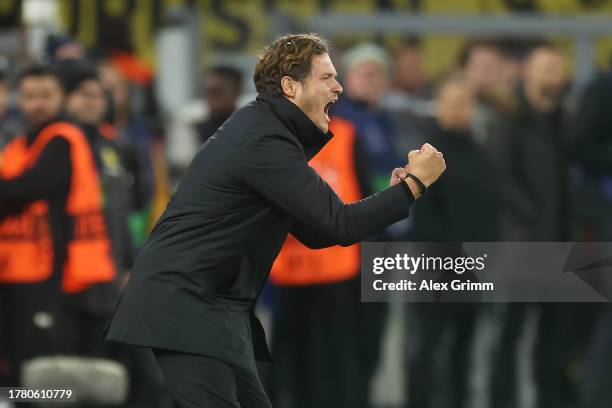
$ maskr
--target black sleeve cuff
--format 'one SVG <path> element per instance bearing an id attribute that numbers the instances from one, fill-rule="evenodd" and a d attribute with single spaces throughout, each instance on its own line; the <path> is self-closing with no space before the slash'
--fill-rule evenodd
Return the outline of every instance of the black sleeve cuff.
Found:
<path id="1" fill-rule="evenodd" d="M 402 180 L 400 183 L 407 196 L 409 200 L 410 204 L 414 203 L 415 199 L 411 190 L 410 189 L 410 188 L 406 182 Z"/>

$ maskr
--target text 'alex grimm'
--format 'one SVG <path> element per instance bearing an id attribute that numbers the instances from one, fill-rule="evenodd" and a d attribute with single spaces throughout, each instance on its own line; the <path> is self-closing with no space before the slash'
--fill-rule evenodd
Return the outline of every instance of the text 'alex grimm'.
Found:
<path id="1" fill-rule="evenodd" d="M 427 272 L 453 272 L 459 276 L 466 272 L 481 271 L 485 268 L 486 254 L 479 257 L 453 257 L 427 256 L 423 255 L 415 257 L 404 254 L 397 254 L 393 257 L 377 257 L 373 259 L 372 272 L 378 276 L 387 271 L 403 271 L 413 275 L 418 271 Z M 403 279 L 393 282 L 385 282 L 381 279 L 373 280 L 373 289 L 377 291 L 494 291 L 494 284 L 490 282 L 473 282 L 468 279 L 462 280 L 458 279 L 447 282 L 441 282 L 430 279 L 409 280 Z"/>
<path id="2" fill-rule="evenodd" d="M 494 283 L 490 282 L 476 282 L 456 280 L 449 282 L 436 282 L 432 280 L 425 280 L 418 282 L 403 279 L 397 282 L 385 282 L 379 279 L 373 281 L 373 289 L 379 291 L 450 291 L 494 291 Z"/>

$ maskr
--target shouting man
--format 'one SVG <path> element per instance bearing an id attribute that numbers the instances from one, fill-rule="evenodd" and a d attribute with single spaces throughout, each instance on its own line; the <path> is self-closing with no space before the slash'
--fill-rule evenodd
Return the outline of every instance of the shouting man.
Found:
<path id="1" fill-rule="evenodd" d="M 356 202 L 346 205 L 307 163 L 332 136 L 329 132 L 329 109 L 342 92 L 325 40 L 312 34 L 282 36 L 263 51 L 253 78 L 259 97 L 232 115 L 202 147 L 195 157 L 166 210 L 160 218 L 137 261 L 106 334 L 108 339 L 151 348 L 156 356 L 171 392 L 181 407 L 272 407 L 257 374 L 255 361 L 269 358 L 263 330 L 253 311 L 271 266 L 289 232 L 310 248 L 322 248 L 335 245 L 350 245 L 380 232 L 387 226 L 408 216 L 410 205 L 446 170 L 442 154 L 428 144 L 408 154 L 409 164 L 393 171 L 390 188 Z"/>

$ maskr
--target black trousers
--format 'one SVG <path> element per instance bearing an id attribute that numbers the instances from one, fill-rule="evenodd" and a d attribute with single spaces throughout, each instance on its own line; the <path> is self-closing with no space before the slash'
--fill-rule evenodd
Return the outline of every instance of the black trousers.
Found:
<path id="1" fill-rule="evenodd" d="M 157 349 L 152 349 L 164 375 L 166 386 L 180 408 L 272 408 L 258 375 L 247 370 L 214 358 L 200 355 Z"/>

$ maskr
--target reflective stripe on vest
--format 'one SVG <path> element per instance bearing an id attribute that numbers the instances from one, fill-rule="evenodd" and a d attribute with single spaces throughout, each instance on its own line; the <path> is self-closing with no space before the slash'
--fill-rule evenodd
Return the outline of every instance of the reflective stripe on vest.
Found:
<path id="1" fill-rule="evenodd" d="M 282 247 L 280 253 L 272 267 L 270 278 L 277 285 L 305 285 L 331 283 L 347 280 L 357 275 L 360 267 L 360 250 L 358 244 L 347 247 L 335 246 L 318 250 L 309 249 L 290 234 Z M 355 130 L 353 125 L 344 119 L 333 118 L 330 124 L 330 128 L 334 136 L 309 164 L 332 188 L 346 204 L 361 199 L 361 194 L 355 169 L 354 156 L 354 146 Z"/>
<path id="2" fill-rule="evenodd" d="M 2 151 L 2 166 L 0 170 L 0 176 L 7 179 L 18 177 L 28 168 L 33 166 L 46 145 L 53 137 L 63 137 L 70 143 L 71 180 L 66 205 L 66 213 L 72 218 L 73 224 L 72 236 L 67 245 L 67 258 L 62 271 L 62 288 L 65 293 L 73 293 L 81 291 L 95 284 L 114 280 L 116 273 L 112 258 L 110 241 L 107 234 L 103 211 L 102 192 L 91 148 L 86 138 L 78 127 L 66 122 L 57 122 L 44 128 L 37 136 L 33 144 L 28 147 L 23 137 L 14 140 Z M 48 215 L 48 205 L 43 199 L 29 204 L 24 212 L 16 216 L 7 218 L 0 222 L 0 282 L 11 283 L 43 282 L 51 276 L 53 263 L 52 240 Z M 16 235 L 11 232 L 17 232 L 20 238 L 16 240 Z M 20 226 L 21 230 L 15 230 L 15 225 Z"/>

